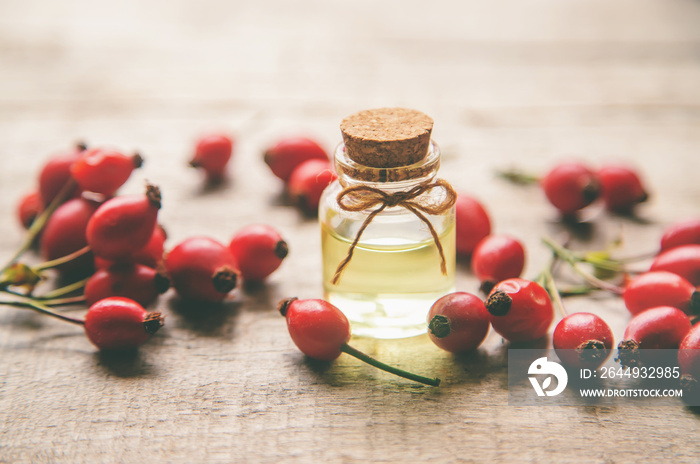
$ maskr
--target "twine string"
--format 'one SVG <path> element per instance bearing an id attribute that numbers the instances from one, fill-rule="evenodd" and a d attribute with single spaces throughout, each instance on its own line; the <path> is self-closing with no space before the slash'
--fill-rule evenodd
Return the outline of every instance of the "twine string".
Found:
<path id="1" fill-rule="evenodd" d="M 337 202 L 341 209 L 351 212 L 365 211 L 374 208 L 367 217 L 358 231 L 350 247 L 346 256 L 339 264 L 331 281 L 332 285 L 337 285 L 343 272 L 353 257 L 354 251 L 364 231 L 376 216 L 388 207 L 403 207 L 418 217 L 429 229 L 438 250 L 441 261 L 440 267 L 443 275 L 447 275 L 446 261 L 443 248 L 438 235 L 429 219 L 425 215 L 438 215 L 450 209 L 456 202 L 457 194 L 451 185 L 443 179 L 439 179 L 434 182 L 421 184 L 407 191 L 388 193 L 376 188 L 365 186 L 355 186 L 346 188 L 337 195 Z M 422 202 L 418 197 L 436 188 L 444 190 L 444 199 L 439 202 Z"/>

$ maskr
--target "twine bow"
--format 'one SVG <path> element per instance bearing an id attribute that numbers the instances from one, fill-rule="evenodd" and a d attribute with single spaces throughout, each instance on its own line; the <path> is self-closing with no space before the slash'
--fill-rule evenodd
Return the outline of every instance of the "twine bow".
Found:
<path id="1" fill-rule="evenodd" d="M 338 194 L 337 201 L 341 209 L 352 212 L 358 212 L 368 210 L 378 205 L 367 217 L 357 233 L 354 240 L 349 249 L 347 255 L 338 266 L 331 281 L 332 285 L 337 285 L 344 270 L 351 260 L 355 249 L 364 231 L 378 214 L 388 207 L 403 207 L 414 214 L 427 225 L 437 247 L 441 260 L 441 271 L 443 275 L 447 274 L 445 258 L 443 248 L 438 235 L 430 221 L 424 214 L 435 215 L 441 214 L 452 207 L 456 202 L 457 194 L 451 185 L 446 180 L 439 179 L 434 182 L 421 184 L 407 191 L 388 193 L 378 189 L 366 186 L 355 186 L 346 188 Z M 438 203 L 420 202 L 418 197 L 436 188 L 442 189 L 445 195 L 444 199 Z"/>

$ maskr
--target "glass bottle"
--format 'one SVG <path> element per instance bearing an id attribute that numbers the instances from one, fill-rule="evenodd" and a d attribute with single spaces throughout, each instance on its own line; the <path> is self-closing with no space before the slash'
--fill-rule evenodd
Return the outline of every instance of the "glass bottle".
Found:
<path id="1" fill-rule="evenodd" d="M 344 312 L 352 324 L 353 334 L 377 338 L 403 338 L 425 333 L 427 329 L 426 317 L 431 305 L 440 297 L 455 290 L 455 237 L 454 190 L 445 182 L 435 183 L 440 161 L 439 147 L 430 140 L 433 120 L 416 110 L 384 109 L 360 112 L 345 119 L 341 125 L 344 141 L 335 150 L 335 168 L 339 178 L 324 191 L 319 208 L 322 238 L 324 297 Z M 406 201 L 428 207 L 428 211 L 417 214 L 402 204 L 385 204 L 385 199 L 407 194 L 424 185 L 423 193 Z M 344 194 L 343 204 L 364 205 L 368 207 L 360 211 L 349 211 L 339 203 L 338 196 L 349 188 L 358 190 Z M 334 282 L 340 263 L 346 259 L 354 241 L 362 233 L 347 264 Z M 433 232 L 424 221 L 429 221 Z"/>

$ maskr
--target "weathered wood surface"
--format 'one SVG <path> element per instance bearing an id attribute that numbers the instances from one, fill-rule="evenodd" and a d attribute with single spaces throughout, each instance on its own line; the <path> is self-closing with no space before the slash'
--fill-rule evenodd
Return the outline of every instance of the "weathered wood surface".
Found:
<path id="1" fill-rule="evenodd" d="M 456 359 L 438 350 L 426 338 L 376 343 L 358 340 L 356 345 L 385 360 L 445 380 L 439 389 L 424 388 L 386 375 L 345 356 L 329 366 L 307 360 L 293 347 L 274 305 L 282 296 L 321 297 L 318 225 L 285 204 L 279 184 L 261 161 L 261 150 L 277 136 L 300 131 L 318 137 L 330 149 L 340 138 L 338 122 L 353 111 L 384 105 L 417 107 L 435 118 L 435 137 L 444 150 L 443 175 L 461 191 L 480 196 L 491 212 L 495 231 L 519 235 L 529 248 L 528 275 L 535 275 L 548 259 L 539 237 L 562 230 L 538 189 L 521 190 L 493 179 L 493 169 L 515 165 L 542 171 L 555 160 L 574 155 L 594 163 L 616 157 L 639 165 L 653 189 L 653 199 L 639 211 L 643 222 L 597 214 L 581 247 L 600 245 L 624 228 L 627 252 L 654 250 L 663 225 L 700 212 L 697 174 L 700 167 L 700 3 L 692 0 L 425 2 L 219 1 L 115 2 L 4 0 L 0 9 L 0 256 L 8 256 L 22 238 L 13 216 L 17 196 L 30 188 L 43 158 L 77 139 L 142 151 L 148 162 L 124 190 L 140 191 L 144 177 L 161 185 L 165 196 L 162 217 L 172 245 L 188 235 L 208 234 L 225 242 L 241 225 L 264 221 L 278 226 L 290 243 L 291 255 L 265 288 L 240 293 L 218 310 L 196 316 L 169 293 L 157 305 L 167 316 L 167 326 L 133 358 L 98 355 L 79 328 L 6 307 L 0 313 L 0 462 L 404 462 L 698 462 L 699 416 L 680 404 L 674 408 L 522 408 L 507 406 L 505 347 L 493 333 L 477 355 Z M 218 127 L 238 136 L 232 180 L 221 189 L 202 190 L 200 177 L 183 164 L 197 134 Z M 628 316 L 619 300 L 602 298 L 567 300 L 568 309 L 604 312 L 620 338 Z M 476 292 L 475 280 L 463 265 L 458 275 L 458 289 Z"/>

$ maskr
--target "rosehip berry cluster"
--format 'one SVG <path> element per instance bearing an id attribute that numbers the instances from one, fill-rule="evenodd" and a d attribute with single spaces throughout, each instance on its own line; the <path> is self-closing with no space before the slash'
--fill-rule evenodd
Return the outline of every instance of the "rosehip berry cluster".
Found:
<path id="1" fill-rule="evenodd" d="M 524 175 L 516 171 L 502 173 L 502 177 L 519 184 L 526 184 L 538 182 L 549 202 L 565 217 L 575 217 L 579 211 L 600 199 L 608 211 L 623 214 L 631 214 L 637 205 L 648 200 L 649 194 L 637 170 L 629 166 L 621 164 L 606 164 L 601 166 L 596 170 L 581 162 L 572 160 L 568 160 L 557 163 L 539 179 L 534 176 Z"/>
<path id="2" fill-rule="evenodd" d="M 203 236 L 191 237 L 183 241 L 167 253 L 165 261 L 165 269 L 177 293 L 185 299 L 209 302 L 221 302 L 234 290 L 241 279 L 248 282 L 262 282 L 279 267 L 289 251 L 289 247 L 276 229 L 271 226 L 262 224 L 255 224 L 244 227 L 235 234 L 228 246 L 223 245 L 215 239 Z"/>
<path id="3" fill-rule="evenodd" d="M 140 155 L 128 156 L 111 149 L 96 148 L 88 150 L 83 144 L 76 149 L 53 156 L 40 170 L 38 192 L 23 197 L 18 210 L 22 224 L 29 229 L 24 243 L 0 273 L 0 290 L 14 289 L 7 292 L 16 299 L 2 303 L 27 308 L 70 322 L 83 325 L 88 339 L 100 349 L 137 348 L 162 326 L 163 318 L 159 313 L 148 313 L 143 307 L 153 303 L 159 294 L 169 287 L 169 281 L 154 268 L 162 261 L 164 234 L 156 224 L 160 201 L 160 190 L 149 184 L 146 195 L 113 196 L 143 162 Z M 67 280 L 73 275 L 91 276 L 38 296 L 33 294 L 34 286 L 50 268 L 64 274 Z M 32 267 L 17 261 L 39 235 L 39 246 L 45 261 Z M 73 318 L 55 310 L 59 305 L 85 302 L 90 307 L 84 319 Z M 71 296 L 83 289 L 83 295 Z M 100 269 L 93 274 L 94 266 Z"/>
<path id="4" fill-rule="evenodd" d="M 659 250 L 647 272 L 640 273 L 630 278 L 625 273 L 625 262 L 610 258 L 608 253 L 592 252 L 577 254 L 548 240 L 544 240 L 558 258 L 568 262 L 590 287 L 611 290 L 622 297 L 624 304 L 633 317 L 629 322 L 622 338 L 617 346 L 618 356 L 615 360 L 625 367 L 658 365 L 659 353 L 653 350 L 678 350 L 678 361 L 683 375 L 681 383 L 686 392 L 695 395 L 700 395 L 697 383 L 700 374 L 696 362 L 697 337 L 691 321 L 700 314 L 700 293 L 697 287 L 700 270 L 700 220 L 685 220 L 667 227 L 662 233 Z M 562 350 L 560 357 L 564 363 L 573 367 L 585 367 L 583 358 L 579 359 L 566 351 L 581 343 L 588 346 L 595 345 L 600 354 L 595 363 L 603 362 L 608 355 L 612 344 L 612 334 L 602 320 L 596 316 L 579 313 L 563 319 L 555 329 L 553 342 L 556 350 Z M 587 264 L 599 269 L 613 271 L 605 277 L 614 277 L 622 273 L 625 278 L 622 287 L 618 287 L 595 277 L 582 269 L 579 264 Z M 573 332 L 570 327 L 574 318 L 586 322 L 586 329 L 577 328 Z M 569 342 L 562 339 L 563 334 L 568 334 Z"/>
<path id="5" fill-rule="evenodd" d="M 627 214 L 631 212 L 637 204 L 647 201 L 648 193 L 642 182 L 638 173 L 630 167 L 622 165 L 602 165 L 596 172 L 581 162 L 567 161 L 555 165 L 541 180 L 540 184 L 548 200 L 556 208 L 564 215 L 571 215 L 589 205 L 600 197 L 609 211 Z"/>
<path id="6" fill-rule="evenodd" d="M 285 189 L 291 200 L 301 211 L 310 216 L 316 216 L 322 191 L 337 178 L 331 162 L 327 153 L 318 143 L 309 138 L 296 136 L 282 139 L 264 152 L 264 160 L 274 175 L 281 179 L 285 185 Z"/>
<path id="7" fill-rule="evenodd" d="M 437 300 L 430 309 L 428 316 L 428 326 L 430 339 L 439 347 L 447 351 L 455 353 L 474 350 L 483 342 L 487 335 L 490 326 L 505 339 L 514 342 L 529 342 L 542 338 L 547 332 L 553 320 L 554 314 L 552 303 L 547 291 L 535 282 L 517 278 L 502 280 L 493 288 L 485 303 L 475 295 L 464 292 L 451 293 Z"/>

